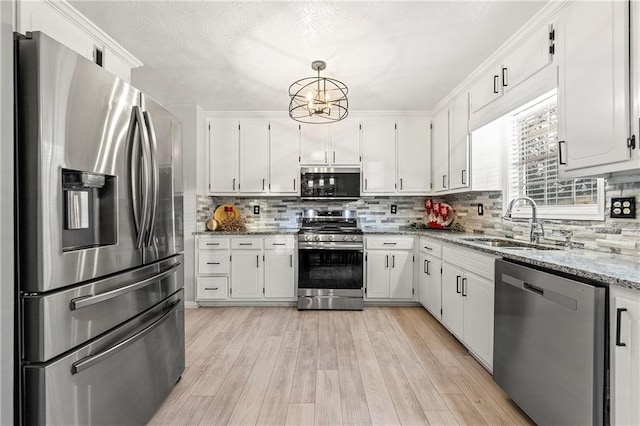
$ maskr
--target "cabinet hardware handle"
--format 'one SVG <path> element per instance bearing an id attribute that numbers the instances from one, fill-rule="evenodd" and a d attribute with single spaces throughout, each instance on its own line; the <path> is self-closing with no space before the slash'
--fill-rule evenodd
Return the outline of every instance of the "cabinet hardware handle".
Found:
<path id="1" fill-rule="evenodd" d="M 400 190 L 404 189 L 403 188 L 403 180 L 404 179 L 400 178 Z"/>
<path id="2" fill-rule="evenodd" d="M 459 294 L 461 293 L 460 288 L 460 282 L 461 276 L 457 275 L 459 276 L 456 276 L 456 293 Z"/>
<path id="3" fill-rule="evenodd" d="M 499 85 L 499 75 L 494 75 L 494 85 L 493 92 L 494 94 L 498 94 L 499 93 L 498 89 Z"/>
<path id="4" fill-rule="evenodd" d="M 293 255 L 290 254 L 290 267 L 293 267 Z"/>
<path id="5" fill-rule="evenodd" d="M 333 152 L 333 163 L 337 162 L 336 161 L 336 154 L 334 150 Z"/>
<path id="6" fill-rule="evenodd" d="M 627 344 L 620 341 L 621 337 L 621 329 L 622 313 L 627 311 L 627 309 L 625 308 L 618 308 L 616 311 L 616 346 L 624 347 Z"/>
<path id="7" fill-rule="evenodd" d="M 327 163 L 328 161 L 328 153 L 326 150 L 325 153 L 324 162 Z"/>
<path id="8" fill-rule="evenodd" d="M 426 259 L 424 261 L 424 273 L 428 274 L 426 275 L 431 275 L 429 269 L 430 261 Z"/>
<path id="9" fill-rule="evenodd" d="M 392 268 L 395 268 L 395 255 L 392 255 Z"/>
<path id="10" fill-rule="evenodd" d="M 262 182 L 262 189 L 264 192 L 265 188 L 265 180 L 263 177 Z"/>
<path id="11" fill-rule="evenodd" d="M 390 256 L 386 255 L 386 266 L 384 267 L 388 268 L 389 264 L 388 259 L 389 261 L 389 257 Z"/>
<path id="12" fill-rule="evenodd" d="M 394 242 L 384 242 L 383 245 L 395 245 L 398 243 Z"/>
<path id="13" fill-rule="evenodd" d="M 462 296 L 465 297 L 467 296 L 466 288 L 467 278 L 462 278 Z"/>
<path id="14" fill-rule="evenodd" d="M 206 245 L 211 246 L 217 246 L 221 244 L 219 243 L 206 243 Z"/>
<path id="15" fill-rule="evenodd" d="M 220 288 L 216 287 L 205 287 L 205 290 L 217 290 Z"/>
<path id="16" fill-rule="evenodd" d="M 424 249 L 431 251 L 433 250 L 433 248 L 426 246 L 424 246 Z"/>
<path id="17" fill-rule="evenodd" d="M 240 246 L 249 246 L 253 245 L 253 243 L 239 243 Z"/>
<path id="18" fill-rule="evenodd" d="M 466 171 L 464 168 L 461 172 L 461 174 L 462 184 L 466 184 Z"/>
<path id="19" fill-rule="evenodd" d="M 285 243 L 272 243 L 272 245 L 277 246 L 283 246 L 287 244 Z"/>
<path id="20" fill-rule="evenodd" d="M 259 268 L 259 255 L 256 255 L 256 267 Z"/>
<path id="21" fill-rule="evenodd" d="M 507 69 L 508 68 L 504 67 L 502 69 L 502 85 L 503 87 L 507 87 L 508 86 L 507 75 Z"/>
<path id="22" fill-rule="evenodd" d="M 562 156 L 562 144 L 565 144 L 565 141 L 558 141 L 558 158 L 559 164 L 564 165 L 566 165 L 566 161 L 563 161 Z"/>
<path id="23" fill-rule="evenodd" d="M 236 180 L 237 179 L 233 178 L 232 183 L 232 189 L 235 190 L 236 188 Z"/>
<path id="24" fill-rule="evenodd" d="M 368 183 L 366 177 L 364 180 L 365 186 L 365 190 L 367 190 L 368 185 L 367 185 Z"/>
<path id="25" fill-rule="evenodd" d="M 446 178 L 447 175 L 445 175 L 447 174 L 443 175 L 442 186 L 444 188 L 446 188 L 446 182 L 445 184 Z"/>
<path id="26" fill-rule="evenodd" d="M 293 182 L 293 190 L 296 191 L 296 180 L 294 177 Z"/>
<path id="27" fill-rule="evenodd" d="M 220 265 L 220 262 L 207 262 L 208 265 Z"/>

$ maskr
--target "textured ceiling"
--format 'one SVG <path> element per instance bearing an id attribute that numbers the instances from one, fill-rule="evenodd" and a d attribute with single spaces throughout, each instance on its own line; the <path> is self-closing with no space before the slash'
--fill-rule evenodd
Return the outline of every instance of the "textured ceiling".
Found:
<path id="1" fill-rule="evenodd" d="M 210 111 L 286 110 L 289 101 L 287 88 L 295 80 L 316 74 L 311 69 L 311 61 L 318 59 L 327 61 L 327 68 L 322 74 L 342 81 L 349 87 L 350 110 L 430 110 L 543 6 L 546 1 L 455 1 L 395 2 L 343 1 L 288 2 L 168 1 L 81 1 L 69 2 L 143 62 L 144 66 L 132 71 L 132 80 L 136 85 L 164 103 L 196 103 Z"/>

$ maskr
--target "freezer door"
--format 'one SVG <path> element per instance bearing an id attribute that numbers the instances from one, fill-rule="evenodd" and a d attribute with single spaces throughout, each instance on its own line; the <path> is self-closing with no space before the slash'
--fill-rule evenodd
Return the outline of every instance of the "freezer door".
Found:
<path id="1" fill-rule="evenodd" d="M 150 209 L 150 215 L 149 226 L 144 239 L 143 260 L 145 264 L 183 251 L 183 194 L 182 171 L 182 126 L 180 121 L 163 107 L 147 95 L 141 94 L 141 104 L 151 145 L 151 173 L 152 177 L 151 194 L 149 201 Z"/>
<path id="2" fill-rule="evenodd" d="M 27 295 L 23 297 L 24 347 L 22 359 L 28 362 L 45 362 L 100 335 L 150 308 L 183 287 L 183 255 L 178 255 L 163 261 L 88 283 L 81 286 L 45 294 Z"/>
<path id="3" fill-rule="evenodd" d="M 44 292 L 142 265 L 142 251 L 135 248 L 135 234 L 127 166 L 127 140 L 134 106 L 139 103 L 139 91 L 103 69 L 39 32 L 33 32 L 30 37 L 16 42 L 16 58 L 18 70 L 16 81 L 16 130 L 17 176 L 16 181 L 19 269 L 21 291 Z"/>
<path id="4" fill-rule="evenodd" d="M 185 359 L 183 289 L 152 309 L 95 341 L 51 363 L 28 365 L 23 368 L 25 387 L 24 400 L 25 424 L 58 425 L 140 425 L 146 423 L 184 371 Z"/>

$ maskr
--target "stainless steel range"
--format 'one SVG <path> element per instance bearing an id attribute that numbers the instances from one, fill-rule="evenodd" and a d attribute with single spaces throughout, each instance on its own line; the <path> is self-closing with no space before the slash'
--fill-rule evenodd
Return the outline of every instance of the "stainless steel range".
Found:
<path id="1" fill-rule="evenodd" d="M 298 309 L 328 309 L 363 310 L 363 251 L 364 247 L 362 232 L 359 227 L 356 211 L 348 210 L 304 210 L 298 240 L 299 265 L 298 294 Z"/>

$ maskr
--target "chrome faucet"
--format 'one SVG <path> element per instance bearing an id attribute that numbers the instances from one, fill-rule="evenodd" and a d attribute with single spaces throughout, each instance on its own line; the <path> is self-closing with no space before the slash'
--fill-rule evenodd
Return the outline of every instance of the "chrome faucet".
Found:
<path id="1" fill-rule="evenodd" d="M 538 244 L 540 237 L 544 237 L 544 229 L 542 223 L 542 221 L 538 221 L 537 216 L 537 206 L 534 200 L 528 197 L 517 197 L 511 200 L 509 204 L 506 212 L 503 218 L 506 220 L 517 222 L 522 220 L 513 219 L 512 215 L 512 211 L 514 204 L 518 201 L 524 201 L 528 202 L 531 206 L 532 212 L 532 217 L 529 221 L 531 226 L 530 233 L 530 241 Z"/>

